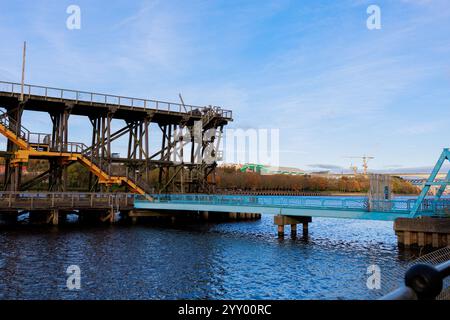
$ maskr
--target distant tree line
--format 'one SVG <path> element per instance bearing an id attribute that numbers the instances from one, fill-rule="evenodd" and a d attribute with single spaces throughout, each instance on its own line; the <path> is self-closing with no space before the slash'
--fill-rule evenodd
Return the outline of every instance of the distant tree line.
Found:
<path id="1" fill-rule="evenodd" d="M 317 192 L 333 192 L 364 193 L 368 191 L 369 187 L 369 178 L 363 175 L 359 175 L 354 177 L 348 176 L 338 177 L 340 178 L 315 175 L 262 175 L 258 173 L 250 172 L 243 172 L 233 167 L 218 167 L 216 177 L 217 188 L 221 191 L 260 191 Z M 68 190 L 87 190 L 89 183 L 89 171 L 80 164 L 76 163 L 68 167 Z M 24 182 L 49 169 L 48 161 L 42 160 L 30 160 L 26 167 L 27 173 L 22 176 Z M 393 177 L 392 182 L 393 192 L 396 194 L 419 194 L 419 189 L 410 183 L 398 177 Z M 153 171 L 150 177 L 150 185 L 156 185 L 157 177 L 157 172 Z M 32 189 L 36 190 L 45 190 L 47 182 L 43 182 Z M 125 191 L 124 187 L 114 187 L 115 190 Z"/>
<path id="2" fill-rule="evenodd" d="M 258 173 L 250 172 L 243 172 L 232 167 L 218 167 L 216 180 L 218 188 L 222 190 L 234 191 L 238 190 L 249 191 L 283 191 L 306 192 L 347 192 L 352 193 L 367 192 L 369 188 L 369 178 L 363 175 L 359 175 L 354 177 L 344 176 L 338 178 L 315 175 L 262 175 Z M 419 194 L 418 188 L 406 181 L 397 177 L 393 177 L 392 182 L 393 192 L 397 194 Z"/>

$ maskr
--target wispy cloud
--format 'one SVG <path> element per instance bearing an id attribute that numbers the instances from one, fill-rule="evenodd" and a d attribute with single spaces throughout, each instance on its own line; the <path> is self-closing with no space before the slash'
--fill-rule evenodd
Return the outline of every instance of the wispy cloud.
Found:
<path id="1" fill-rule="evenodd" d="M 334 165 L 332 164 L 311 164 L 307 167 L 315 168 L 331 170 L 339 170 L 344 169 L 343 167 Z"/>

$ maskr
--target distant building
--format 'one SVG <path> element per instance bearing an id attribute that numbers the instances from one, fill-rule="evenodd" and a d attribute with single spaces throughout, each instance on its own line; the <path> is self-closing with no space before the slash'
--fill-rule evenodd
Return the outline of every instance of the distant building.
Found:
<path id="1" fill-rule="evenodd" d="M 312 175 L 328 175 L 332 172 L 330 170 L 327 170 L 323 171 L 311 172 Z"/>
<path id="2" fill-rule="evenodd" d="M 289 167 L 281 167 L 267 166 L 260 164 L 244 164 L 240 169 L 241 172 L 254 172 L 258 173 L 262 175 L 280 175 L 278 174 L 287 175 L 306 175 L 305 171 L 302 170 L 297 168 Z"/>

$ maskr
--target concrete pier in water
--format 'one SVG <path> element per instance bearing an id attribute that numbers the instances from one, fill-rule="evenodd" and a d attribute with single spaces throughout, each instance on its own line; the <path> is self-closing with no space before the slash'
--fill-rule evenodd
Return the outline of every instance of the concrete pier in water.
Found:
<path id="1" fill-rule="evenodd" d="M 450 218 L 437 218 L 423 217 L 421 218 L 400 218 L 394 221 L 394 229 L 397 236 L 399 246 L 404 247 L 426 247 L 439 248 L 447 246 L 450 246 Z"/>
<path id="2" fill-rule="evenodd" d="M 311 217 L 292 216 L 280 215 L 275 215 L 274 218 L 274 224 L 278 226 L 277 231 L 278 229 L 278 237 L 283 238 L 285 234 L 285 226 L 290 224 L 291 230 L 291 237 L 297 237 L 297 225 L 302 223 L 303 238 L 308 236 L 309 225 L 312 221 Z"/>

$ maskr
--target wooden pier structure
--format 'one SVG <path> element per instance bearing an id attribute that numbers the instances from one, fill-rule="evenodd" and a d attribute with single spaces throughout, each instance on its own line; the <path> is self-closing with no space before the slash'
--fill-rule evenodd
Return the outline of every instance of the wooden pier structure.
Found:
<path id="1" fill-rule="evenodd" d="M 394 230 L 397 236 L 399 245 L 406 248 L 417 247 L 429 247 L 438 248 L 450 246 L 450 218 L 437 218 L 424 217 L 415 219 L 405 218 L 399 218 L 394 223 Z"/>
<path id="2" fill-rule="evenodd" d="M 134 195 L 125 193 L 85 193 L 63 192 L 0 192 L 0 219 L 10 224 L 16 223 L 19 215 L 23 213 L 29 213 L 29 222 L 34 223 L 58 225 L 63 221 L 68 214 L 72 213 L 78 215 L 80 220 L 108 222 L 114 222 L 116 213 L 126 214 L 134 209 Z"/>
<path id="3" fill-rule="evenodd" d="M 19 216 L 25 213 L 29 214 L 29 223 L 34 224 L 61 225 L 69 214 L 77 215 L 79 222 L 101 223 L 114 223 L 120 220 L 133 223 L 151 218 L 171 219 L 172 223 L 176 220 L 185 221 L 195 220 L 216 222 L 227 221 L 248 221 L 260 219 L 262 214 L 249 213 L 176 210 L 160 210 L 136 209 L 135 204 L 135 194 L 127 193 L 92 193 L 70 192 L 0 192 L 0 221 L 6 224 L 16 224 Z"/>

